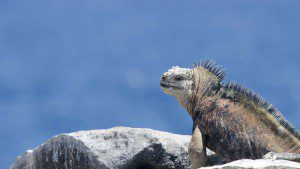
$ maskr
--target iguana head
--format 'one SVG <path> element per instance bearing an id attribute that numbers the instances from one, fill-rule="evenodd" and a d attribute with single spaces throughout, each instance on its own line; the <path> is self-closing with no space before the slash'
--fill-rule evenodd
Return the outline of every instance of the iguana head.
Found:
<path id="1" fill-rule="evenodd" d="M 225 73 L 220 66 L 214 66 L 214 62 L 210 60 L 205 61 L 198 63 L 200 64 L 195 64 L 193 68 L 181 68 L 178 66 L 173 67 L 163 74 L 160 80 L 160 85 L 165 93 L 176 97 L 181 104 L 187 109 L 187 103 L 192 96 L 196 94 L 200 96 L 204 94 L 211 93 L 210 91 L 208 92 L 205 90 L 210 90 L 215 87 L 220 85 L 220 81 L 225 77 Z"/>
<path id="2" fill-rule="evenodd" d="M 179 97 L 183 95 L 186 95 L 188 91 L 189 91 L 192 89 L 193 79 L 193 70 L 188 68 L 181 68 L 178 66 L 174 66 L 162 75 L 160 82 L 160 86 L 161 86 L 164 92 L 170 95 L 177 97 Z"/>

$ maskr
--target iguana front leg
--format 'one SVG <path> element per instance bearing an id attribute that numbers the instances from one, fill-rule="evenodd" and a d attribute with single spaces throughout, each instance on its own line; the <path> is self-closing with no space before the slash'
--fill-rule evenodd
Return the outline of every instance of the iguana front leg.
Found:
<path id="1" fill-rule="evenodd" d="M 271 159 L 275 160 L 277 159 L 282 160 L 286 160 L 300 162 L 300 154 L 288 153 L 280 153 L 270 152 L 263 156 L 264 159 Z"/>
<path id="2" fill-rule="evenodd" d="M 190 142 L 188 151 L 190 159 L 192 164 L 192 168 L 194 169 L 206 166 L 207 162 L 206 145 L 204 137 L 200 131 L 198 126 L 194 121 L 193 130 L 193 134 Z"/>

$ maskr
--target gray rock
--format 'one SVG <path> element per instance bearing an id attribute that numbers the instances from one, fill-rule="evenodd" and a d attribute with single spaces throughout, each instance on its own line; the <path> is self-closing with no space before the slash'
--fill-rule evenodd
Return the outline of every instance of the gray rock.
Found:
<path id="1" fill-rule="evenodd" d="M 263 159 L 252 160 L 250 159 L 244 159 L 235 161 L 222 165 L 215 166 L 209 167 L 203 167 L 200 169 L 243 169 L 247 168 L 256 169 L 299 169 L 300 167 L 300 163 L 290 161 L 282 160 Z"/>
<path id="2" fill-rule="evenodd" d="M 270 152 L 263 156 L 263 159 L 268 159 L 279 160 L 277 159 L 283 160 L 287 160 L 291 161 L 300 162 L 300 154 L 288 153 L 280 153 Z"/>
<path id="3" fill-rule="evenodd" d="M 16 159 L 10 169 L 87 169 L 102 169 L 113 168 L 123 169 L 128 168 L 132 169 L 143 168 L 167 168 L 191 168 L 191 164 L 188 155 L 188 147 L 191 136 L 173 134 L 165 132 L 157 131 L 150 129 L 143 129 L 124 127 L 115 127 L 115 128 L 104 130 L 99 130 L 81 131 L 68 134 L 62 134 L 54 137 L 44 143 L 33 150 L 29 150 Z M 213 168 L 269 168 L 300 168 L 300 164 L 295 162 L 280 160 L 264 159 L 254 160 L 242 159 L 227 164 L 204 168 L 208 169 Z M 207 149 L 209 165 L 222 164 L 221 160 L 211 151 Z"/>
<path id="4" fill-rule="evenodd" d="M 82 168 L 86 169 L 93 168 L 101 169 L 110 168 L 178 168 L 191 168 L 188 156 L 188 147 L 191 136 L 173 134 L 165 132 L 157 131 L 150 129 L 143 129 L 123 127 L 115 127 L 115 128 L 104 130 L 99 130 L 81 131 L 68 134 L 62 134 L 54 137 L 44 143 L 33 150 L 25 152 L 22 156 L 18 157 L 15 162 L 11 167 L 13 169 L 49 169 L 56 168 L 60 169 L 67 168 Z M 219 163 L 219 160 L 214 153 L 209 150 L 208 151 L 210 162 L 213 164 Z"/>

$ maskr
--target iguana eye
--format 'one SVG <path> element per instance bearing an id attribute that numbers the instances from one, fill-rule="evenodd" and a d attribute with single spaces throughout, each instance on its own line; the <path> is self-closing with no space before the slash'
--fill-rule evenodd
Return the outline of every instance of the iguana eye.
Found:
<path id="1" fill-rule="evenodd" d="M 183 77 L 181 76 L 175 76 L 174 79 L 175 81 L 179 81 L 183 80 Z"/>

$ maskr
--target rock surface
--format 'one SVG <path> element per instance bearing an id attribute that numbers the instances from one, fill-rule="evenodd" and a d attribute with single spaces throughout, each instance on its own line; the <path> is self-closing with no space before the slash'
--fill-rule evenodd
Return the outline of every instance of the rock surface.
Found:
<path id="1" fill-rule="evenodd" d="M 215 166 L 209 167 L 203 167 L 200 169 L 243 169 L 247 168 L 256 169 L 299 169 L 300 167 L 300 163 L 290 161 L 282 160 L 261 159 L 254 160 L 248 159 L 241 159 L 243 160 L 238 160 L 233 162 L 222 165 Z"/>
<path id="2" fill-rule="evenodd" d="M 81 131 L 68 134 L 62 134 L 52 138 L 36 148 L 36 149 L 25 152 L 22 156 L 18 157 L 15 162 L 11 167 L 12 169 L 35 168 L 41 168 L 45 169 L 49 168 L 60 168 L 58 169 L 68 168 L 134 168 L 191 168 L 187 152 L 190 139 L 190 136 L 178 135 L 165 132 L 157 131 L 150 129 L 143 129 L 123 127 L 115 127 L 115 128 L 104 130 L 99 130 Z M 210 156 L 209 157 L 212 163 L 218 163 L 218 159 L 213 152 L 209 151 Z"/>
<path id="3" fill-rule="evenodd" d="M 105 130 L 98 130 L 82 131 L 66 134 L 61 134 L 50 139 L 33 150 L 29 150 L 15 160 L 14 164 L 12 164 L 11 169 L 99 169 L 113 168 L 122 169 L 129 168 L 127 169 L 149 168 L 162 169 L 175 168 L 179 169 L 184 168 L 191 168 L 191 164 L 188 155 L 188 147 L 191 136 L 180 135 L 148 129 L 144 129 L 124 127 L 117 127 Z M 218 168 L 269 168 L 300 168 L 300 163 L 282 160 L 270 160 L 266 159 L 252 160 L 245 159 L 236 161 L 223 165 L 215 165 L 223 162 L 211 151 L 207 149 L 209 163 L 216 166 L 210 167 L 204 167 L 205 169 Z"/>

